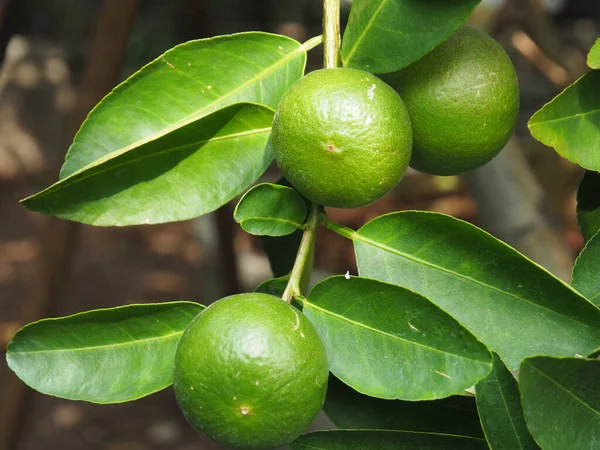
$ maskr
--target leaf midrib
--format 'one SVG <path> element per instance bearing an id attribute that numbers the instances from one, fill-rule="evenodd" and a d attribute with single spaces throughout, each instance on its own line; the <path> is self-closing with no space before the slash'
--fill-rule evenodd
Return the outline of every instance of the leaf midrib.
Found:
<path id="1" fill-rule="evenodd" d="M 545 310 L 553 314 L 587 328 L 593 328 L 593 327 L 577 320 L 559 313 L 542 305 L 540 305 L 522 297 L 520 297 L 510 292 L 503 291 L 498 288 L 446 268 L 426 261 L 412 255 L 410 255 L 361 235 L 357 231 L 353 233 L 353 239 L 378 248 L 388 252 L 407 259 L 413 262 L 421 264 L 471 282 L 473 283 L 497 292 L 517 299 L 541 309 Z"/>
<path id="2" fill-rule="evenodd" d="M 417 346 L 433 352 L 439 353 L 443 355 L 447 355 L 466 360 L 476 362 L 484 365 L 486 362 L 479 359 L 475 359 L 430 347 L 424 344 L 412 341 L 406 339 L 372 327 L 366 324 L 361 323 L 328 310 L 322 308 L 307 300 L 306 299 L 305 304 L 327 315 L 329 315 L 338 319 L 352 324 L 358 327 L 393 338 L 408 344 Z"/>
<path id="3" fill-rule="evenodd" d="M 553 119 L 534 121 L 532 120 L 530 123 L 530 127 L 534 127 L 540 125 L 544 125 L 550 123 L 560 122 L 562 121 L 573 120 L 577 118 L 581 118 L 587 116 L 587 115 L 600 114 L 600 108 L 594 110 L 562 117 L 557 118 Z"/>
<path id="4" fill-rule="evenodd" d="M 9 350 L 6 356 L 10 355 L 14 356 L 19 355 L 46 354 L 55 353 L 73 353 L 87 351 L 91 351 L 99 349 L 107 349 L 124 347 L 129 346 L 133 347 L 134 346 L 150 342 L 162 340 L 166 341 L 181 336 L 184 331 L 181 331 L 165 335 L 157 336 L 150 338 L 138 339 L 133 341 L 121 342 L 113 344 L 89 346 L 84 347 L 43 350 L 25 351 L 19 351 Z M 13 347 L 16 343 L 12 343 Z"/>

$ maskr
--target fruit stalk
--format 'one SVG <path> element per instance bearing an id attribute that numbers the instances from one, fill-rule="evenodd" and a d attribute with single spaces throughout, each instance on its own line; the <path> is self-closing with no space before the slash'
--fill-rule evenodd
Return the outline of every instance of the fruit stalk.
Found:
<path id="1" fill-rule="evenodd" d="M 340 66 L 340 50 L 341 46 L 340 27 L 340 0 L 324 0 L 323 34 L 324 38 L 324 68 L 335 68 Z"/>
<path id="2" fill-rule="evenodd" d="M 282 297 L 287 303 L 291 303 L 294 298 L 302 294 L 300 286 L 301 280 L 308 260 L 309 260 L 311 248 L 314 242 L 316 231 L 319 221 L 320 206 L 311 202 L 311 206 L 301 241 L 290 276 L 288 283 Z"/>

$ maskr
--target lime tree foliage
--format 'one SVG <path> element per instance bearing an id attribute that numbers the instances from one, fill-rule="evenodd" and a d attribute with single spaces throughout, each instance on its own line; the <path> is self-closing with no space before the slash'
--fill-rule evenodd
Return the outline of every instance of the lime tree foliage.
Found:
<path id="1" fill-rule="evenodd" d="M 600 346 L 600 69 L 600 42 L 589 53 L 590 71 L 534 115 L 528 124 L 534 137 L 587 170 L 579 190 L 577 212 L 586 245 L 574 268 L 572 287 L 483 230 L 448 215 L 419 211 L 389 212 L 354 230 L 330 221 L 324 206 L 363 207 L 394 189 L 408 165 L 433 174 L 461 174 L 491 160 L 510 137 L 518 110 L 518 83 L 507 55 L 491 37 L 463 25 L 479 1 L 355 0 L 339 46 L 335 0 L 324 1 L 325 33 L 302 44 L 284 36 L 255 31 L 186 42 L 164 53 L 114 89 L 94 108 L 73 140 L 57 182 L 21 202 L 28 210 L 96 226 L 144 225 L 184 220 L 207 214 L 238 197 L 234 217 L 244 231 L 262 238 L 275 276 L 256 290 L 217 301 L 208 308 L 193 302 L 132 305 L 40 320 L 18 330 L 7 349 L 8 366 L 30 387 L 48 395 L 103 404 L 133 401 L 173 385 L 183 413 L 193 427 L 229 448 L 271 448 L 289 443 L 291 449 L 594 449 L 600 441 L 600 363 L 594 359 Z M 359 276 L 335 275 L 308 289 L 314 254 L 315 233 L 323 226 L 348 239 L 355 250 Z M 306 53 L 322 43 L 328 56 L 325 68 L 305 76 Z M 302 435 L 321 407 L 339 428 Z M 277 183 L 258 183 L 261 176 L 274 160 L 287 178 Z"/>

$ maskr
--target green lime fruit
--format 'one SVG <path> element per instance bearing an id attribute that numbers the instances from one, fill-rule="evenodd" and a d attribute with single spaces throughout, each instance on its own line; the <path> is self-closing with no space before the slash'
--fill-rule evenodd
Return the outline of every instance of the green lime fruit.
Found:
<path id="1" fill-rule="evenodd" d="M 476 29 L 464 27 L 420 60 L 393 75 L 385 78 L 401 95 L 408 110 L 413 129 L 414 141 L 411 166 L 419 171 L 439 175 L 457 175 L 481 166 L 497 155 L 511 137 L 517 118 L 519 107 L 519 89 L 515 70 L 506 52 L 494 39 Z"/>
<path id="2" fill-rule="evenodd" d="M 185 330 L 177 349 L 174 374 L 174 388 L 180 408 L 191 425 L 217 442 L 235 449 L 270 449 L 289 443 L 300 435 L 311 423 L 323 405 L 327 387 L 328 365 L 324 346 L 312 324 L 302 313 L 275 296 L 259 293 L 232 295 L 216 302 L 198 315 Z"/>
<path id="3" fill-rule="evenodd" d="M 283 174 L 296 189 L 307 198 L 321 205 L 343 208 L 358 208 L 376 201 L 395 187 L 406 171 L 410 158 L 412 143 L 412 132 L 408 115 L 401 98 L 393 89 L 377 77 L 359 70 L 344 68 L 316 70 L 302 78 L 289 89 L 281 100 L 273 122 L 272 139 L 276 161 Z"/>

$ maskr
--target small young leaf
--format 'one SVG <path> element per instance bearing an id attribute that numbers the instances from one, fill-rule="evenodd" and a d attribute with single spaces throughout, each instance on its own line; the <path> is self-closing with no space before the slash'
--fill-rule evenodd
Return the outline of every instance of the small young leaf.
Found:
<path id="1" fill-rule="evenodd" d="M 61 178 L 65 178 L 100 158 L 116 151 L 136 148 L 234 103 L 243 102 L 257 103 L 275 109 L 286 90 L 303 75 L 306 59 L 306 51 L 301 44 L 287 37 L 259 32 L 248 32 L 187 42 L 172 49 L 144 67 L 118 86 L 93 109 L 77 134 L 61 171 Z M 226 172 L 218 183 L 228 183 Z"/>
<path id="2" fill-rule="evenodd" d="M 256 104 L 240 103 L 222 109 L 159 138 L 123 153 L 118 151 L 110 154 L 37 194 L 24 200 L 23 205 L 33 211 L 83 223 L 102 226 L 118 226 L 160 223 L 190 219 L 215 210 L 236 196 L 258 179 L 272 161 L 273 152 L 268 142 L 273 113 L 271 109 Z"/>
<path id="3" fill-rule="evenodd" d="M 587 58 L 587 65 L 593 69 L 600 69 L 600 38 L 598 39 L 597 39 L 590 51 Z"/>
<path id="4" fill-rule="evenodd" d="M 547 146 L 552 147 L 563 157 L 589 170 L 600 171 L 600 71 L 591 71 L 583 76 L 533 115 L 529 122 L 528 126 L 533 137 Z"/>
<path id="5" fill-rule="evenodd" d="M 290 277 L 289 274 L 282 277 L 274 278 L 267 280 L 256 287 L 255 292 L 266 293 L 278 297 L 282 297 L 285 290 Z"/>
<path id="6" fill-rule="evenodd" d="M 572 280 L 572 286 L 576 289 L 595 305 L 600 306 L 600 231 L 593 238 L 588 241 L 585 247 L 577 259 L 573 269 Z"/>
<path id="7" fill-rule="evenodd" d="M 262 183 L 250 189 L 240 200 L 234 211 L 234 218 L 246 232 L 255 235 L 282 236 L 290 234 L 297 230 L 302 228 L 306 215 L 306 206 L 304 200 L 293 188 L 269 183 Z"/>
<path id="8" fill-rule="evenodd" d="M 384 215 L 374 219 L 352 234 L 360 275 L 405 287 L 422 295 L 451 315 L 499 355 L 511 370 L 516 369 L 521 361 L 528 357 L 542 354 L 560 356 L 588 355 L 600 347 L 600 310 L 569 286 L 507 245 L 469 223 L 442 214 L 417 211 L 406 211 Z"/>
<path id="9" fill-rule="evenodd" d="M 535 439 L 544 450 L 587 449 L 596 449 L 600 440 L 600 396 L 600 361 L 571 358 L 559 359 L 547 357 L 536 357 L 524 361 L 521 365 L 519 380 L 523 408 L 528 427 Z"/>
<path id="10" fill-rule="evenodd" d="M 180 338 L 188 324 L 205 307 L 188 301 L 171 303 L 130 305 L 109 309 L 100 309 L 54 319 L 45 319 L 29 324 L 17 332 L 7 347 L 7 363 L 21 380 L 31 387 L 45 394 L 73 400 L 82 400 L 95 403 L 120 403 L 134 400 L 164 389 L 173 382 L 173 366 L 176 348 Z"/>
<path id="11" fill-rule="evenodd" d="M 293 233 L 285 236 L 275 237 L 265 236 L 261 237 L 263 248 L 268 257 L 271 269 L 275 277 L 282 277 L 287 275 L 292 270 L 295 259 L 302 237 L 303 232 L 298 230 Z"/>
<path id="12" fill-rule="evenodd" d="M 321 431 L 305 434 L 290 444 L 290 450 L 422 450 L 489 450 L 484 439 L 446 434 L 413 432 L 370 430 L 337 430 L 333 431 Z"/>
<path id="13" fill-rule="evenodd" d="M 398 70 L 417 60 L 444 41 L 464 23 L 480 0 L 431 0 L 427 1 L 411 0 L 354 0 L 342 43 L 342 60 L 345 66 L 380 74 Z"/>
<path id="14" fill-rule="evenodd" d="M 375 397 L 388 399 L 419 400 L 442 398 L 458 393 L 474 385 L 491 370 L 491 356 L 487 349 L 456 321 L 422 296 L 397 286 L 357 277 L 334 276 L 325 280 L 313 287 L 303 311 L 315 326 L 327 349 L 331 373 L 359 392 Z"/>
<path id="15" fill-rule="evenodd" d="M 577 195 L 577 214 L 580 230 L 586 242 L 594 236 L 600 229 L 600 173 L 593 171 L 586 171 L 580 183 Z"/>
<path id="16" fill-rule="evenodd" d="M 522 410 L 517 382 L 511 373 L 504 365 L 496 353 L 494 354 L 493 367 L 489 375 L 478 383 L 476 387 L 477 399 L 477 406 L 486 437 L 491 450 L 535 450 L 539 448 L 528 431 Z"/>
<path id="17" fill-rule="evenodd" d="M 334 377 L 330 376 L 326 400 L 323 409 L 327 416 L 341 429 L 371 429 L 405 431 L 431 432 L 484 438 L 474 397 L 470 396 L 459 395 L 439 400 L 414 402 L 415 401 L 389 400 L 379 399 L 360 394 L 349 387 Z"/>

